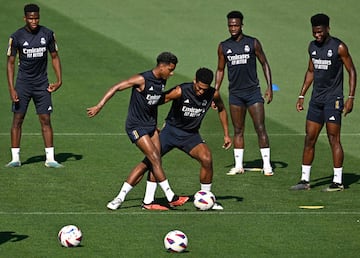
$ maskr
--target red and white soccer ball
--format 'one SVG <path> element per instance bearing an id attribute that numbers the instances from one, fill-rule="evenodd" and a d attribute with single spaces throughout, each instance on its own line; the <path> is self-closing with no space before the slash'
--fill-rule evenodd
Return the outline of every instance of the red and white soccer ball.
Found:
<path id="1" fill-rule="evenodd" d="M 180 253 L 185 251 L 188 245 L 188 239 L 186 235 L 182 231 L 178 230 L 173 230 L 169 232 L 168 232 L 164 238 L 164 245 L 167 251 L 172 252 Z"/>
<path id="2" fill-rule="evenodd" d="M 198 209 L 204 211 L 202 210 L 207 210 L 211 209 L 214 205 L 216 201 L 215 195 L 212 192 L 204 190 L 201 190 L 194 194 L 194 206 Z"/>
<path id="3" fill-rule="evenodd" d="M 58 233 L 58 239 L 62 246 L 67 247 L 74 247 L 78 246 L 81 242 L 82 238 L 82 233 L 80 229 L 77 226 L 73 225 L 65 225 Z"/>

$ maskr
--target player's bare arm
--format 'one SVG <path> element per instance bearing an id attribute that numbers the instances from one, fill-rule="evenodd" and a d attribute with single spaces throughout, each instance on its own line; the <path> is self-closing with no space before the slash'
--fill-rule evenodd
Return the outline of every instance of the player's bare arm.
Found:
<path id="1" fill-rule="evenodd" d="M 114 96 L 117 91 L 121 91 L 128 88 L 132 87 L 136 85 L 139 92 L 143 91 L 145 86 L 145 81 L 144 77 L 138 74 L 133 76 L 126 80 L 120 82 L 114 85 L 107 91 L 103 97 L 98 103 L 98 104 L 92 107 L 88 108 L 87 109 L 87 113 L 90 118 L 93 117 L 98 114 L 104 105 Z"/>
<path id="2" fill-rule="evenodd" d="M 356 85 L 357 77 L 356 70 L 351 57 L 348 50 L 347 46 L 343 43 L 342 42 L 339 46 L 338 51 L 339 55 L 342 60 L 345 67 L 349 75 L 349 90 L 348 97 L 344 104 L 344 109 L 343 111 L 345 117 L 347 114 L 352 112 L 355 96 Z"/>
<path id="3" fill-rule="evenodd" d="M 266 80 L 267 86 L 264 96 L 267 101 L 267 104 L 269 104 L 272 100 L 273 99 L 272 82 L 271 70 L 264 52 L 262 48 L 261 43 L 257 40 L 255 38 L 255 44 L 254 42 L 255 49 L 255 53 L 258 59 L 262 66 L 263 72 Z"/>
<path id="4" fill-rule="evenodd" d="M 7 74 L 8 86 L 10 97 L 13 103 L 14 102 L 18 102 L 19 100 L 17 93 L 15 89 L 14 84 L 15 59 L 16 59 L 15 56 L 8 56 L 7 61 Z"/>
<path id="5" fill-rule="evenodd" d="M 231 147 L 232 143 L 232 139 L 229 135 L 228 118 L 227 112 L 224 104 L 221 98 L 219 91 L 216 90 L 214 96 L 214 102 L 217 108 L 219 116 L 220 121 L 223 129 L 224 135 L 224 142 L 222 147 L 227 150 L 228 149 Z"/>
<path id="6" fill-rule="evenodd" d="M 57 79 L 58 80 L 54 83 L 50 83 L 47 90 L 50 92 L 54 92 L 60 88 L 62 84 L 62 72 L 60 58 L 57 52 L 56 51 L 51 53 L 52 63 L 53 68 Z"/>
<path id="7" fill-rule="evenodd" d="M 220 89 L 224 75 L 225 66 L 226 62 L 222 49 L 221 44 L 219 44 L 218 49 L 218 63 L 216 72 L 215 77 L 215 89 L 220 90 Z"/>
<path id="8" fill-rule="evenodd" d="M 182 93 L 181 87 L 179 86 L 177 86 L 167 92 L 165 95 L 165 99 L 164 103 L 166 103 L 172 100 L 179 99 L 181 97 Z"/>
<path id="9" fill-rule="evenodd" d="M 308 70 L 306 71 L 303 85 L 300 91 L 298 99 L 296 104 L 296 108 L 298 112 L 299 112 L 305 109 L 303 107 L 305 95 L 307 91 L 311 85 L 313 81 L 314 77 L 314 67 L 312 62 L 311 59 L 309 59 Z"/>

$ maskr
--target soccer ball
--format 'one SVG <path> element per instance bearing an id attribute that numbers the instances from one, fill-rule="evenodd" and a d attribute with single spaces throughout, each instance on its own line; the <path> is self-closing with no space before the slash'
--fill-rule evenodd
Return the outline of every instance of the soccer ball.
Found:
<path id="1" fill-rule="evenodd" d="M 168 232 L 164 238 L 164 245 L 167 250 L 171 252 L 175 252 L 178 253 L 183 252 L 186 250 L 188 243 L 188 239 L 186 235 L 182 231 L 178 230 L 171 230 L 173 231 Z"/>
<path id="2" fill-rule="evenodd" d="M 202 210 L 207 210 L 211 209 L 214 205 L 216 201 L 215 195 L 212 192 L 204 190 L 199 190 L 194 196 L 194 205 L 197 209 Z"/>
<path id="3" fill-rule="evenodd" d="M 82 239 L 82 233 L 80 229 L 77 226 L 73 225 L 65 225 L 58 233 L 58 239 L 62 246 L 67 247 L 75 247 L 79 245 Z"/>

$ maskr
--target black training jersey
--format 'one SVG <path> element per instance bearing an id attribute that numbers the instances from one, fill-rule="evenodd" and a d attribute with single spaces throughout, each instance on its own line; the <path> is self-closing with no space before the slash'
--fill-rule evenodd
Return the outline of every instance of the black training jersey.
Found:
<path id="1" fill-rule="evenodd" d="M 310 43 L 308 51 L 312 62 L 314 66 L 314 76 L 312 96 L 312 101 L 317 102 L 324 103 L 331 99 L 335 97 L 339 97 L 343 98 L 343 63 L 338 53 L 339 46 L 342 42 L 338 39 L 331 36 L 328 40 L 321 45 L 318 44 L 315 40 Z"/>
<path id="2" fill-rule="evenodd" d="M 200 96 L 197 96 L 194 87 L 194 83 L 184 83 L 180 85 L 182 92 L 182 94 L 180 98 L 172 101 L 171 108 L 166 119 L 166 123 L 177 128 L 187 131 L 196 132 L 199 130 L 202 121 L 207 111 L 210 107 L 215 93 L 215 89 L 211 87 L 207 90 Z"/>
<path id="3" fill-rule="evenodd" d="M 11 35 L 9 40 L 9 44 L 7 52 L 7 56 L 14 56 L 19 55 L 19 66 L 17 80 L 35 84 L 42 84 L 48 80 L 47 75 L 47 52 L 54 52 L 58 50 L 53 31 L 40 25 L 35 32 L 29 32 L 25 27 L 21 28 Z"/>
<path id="4" fill-rule="evenodd" d="M 166 84 L 166 80 L 162 79 L 157 79 L 151 70 L 139 74 L 144 77 L 145 81 L 145 87 L 143 91 L 138 91 L 138 86 L 133 86 L 128 110 L 128 114 L 126 122 L 126 129 L 134 129 L 144 127 L 151 127 L 157 125 L 157 118 L 159 101 L 161 97 Z"/>
<path id="5" fill-rule="evenodd" d="M 251 91 L 259 86 L 259 81 L 257 76 L 256 57 L 254 43 L 255 45 L 255 38 L 248 36 L 244 35 L 239 42 L 231 38 L 230 38 L 222 42 L 221 43 L 222 50 L 227 64 L 229 85 L 229 94 L 238 94 L 243 92 L 247 92 Z"/>

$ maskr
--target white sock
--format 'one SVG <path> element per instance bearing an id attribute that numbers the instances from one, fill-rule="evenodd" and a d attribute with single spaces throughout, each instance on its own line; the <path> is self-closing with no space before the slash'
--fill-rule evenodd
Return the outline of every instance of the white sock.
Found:
<path id="1" fill-rule="evenodd" d="M 54 147 L 47 147 L 49 148 L 45 148 L 46 157 L 46 161 L 51 162 L 55 161 L 54 156 Z"/>
<path id="2" fill-rule="evenodd" d="M 12 162 L 16 161 L 14 162 L 20 161 L 20 148 L 11 148 L 12 160 Z"/>
<path id="3" fill-rule="evenodd" d="M 170 187 L 170 186 L 167 179 L 161 182 L 159 182 L 160 187 L 161 187 L 165 194 L 168 201 L 171 202 L 173 198 L 175 195 L 175 194 Z"/>
<path id="4" fill-rule="evenodd" d="M 339 168 L 333 168 L 334 172 L 333 182 L 340 184 L 342 184 L 342 174 L 343 168 L 341 167 Z"/>
<path id="5" fill-rule="evenodd" d="M 211 183 L 209 184 L 200 184 L 201 188 L 201 190 L 211 191 L 211 188 L 212 184 Z"/>
<path id="6" fill-rule="evenodd" d="M 125 199 L 127 194 L 132 190 L 133 186 L 132 186 L 126 182 L 124 182 L 119 193 L 116 198 L 118 198 L 122 200 L 123 202 Z"/>
<path id="7" fill-rule="evenodd" d="M 309 182 L 310 182 L 310 175 L 311 169 L 311 165 L 302 165 L 302 172 L 301 181 L 304 181 L 302 180 Z"/>
<path id="8" fill-rule="evenodd" d="M 243 159 L 244 149 L 234 148 L 234 154 L 235 164 L 235 168 L 243 168 Z"/>
<path id="9" fill-rule="evenodd" d="M 157 187 L 157 182 L 155 182 L 147 181 L 146 186 L 146 190 L 143 202 L 145 204 L 149 204 L 153 202 L 154 200 L 155 194 Z"/>
<path id="10" fill-rule="evenodd" d="M 260 148 L 260 150 L 263 162 L 263 168 L 269 168 L 271 167 L 270 158 L 270 148 Z"/>

